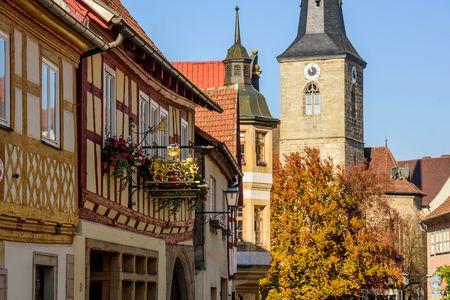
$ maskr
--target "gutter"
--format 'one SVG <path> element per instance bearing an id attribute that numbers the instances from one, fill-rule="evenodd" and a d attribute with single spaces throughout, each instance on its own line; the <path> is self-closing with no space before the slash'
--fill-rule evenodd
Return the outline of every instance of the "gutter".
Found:
<path id="1" fill-rule="evenodd" d="M 89 29 L 80 23 L 65 10 L 57 4 L 52 0 L 37 0 L 40 4 L 50 11 L 60 19 L 68 25 L 77 32 L 84 36 L 89 41 L 103 50 L 108 50 L 108 43 L 103 40 L 99 36 Z"/>
<path id="2" fill-rule="evenodd" d="M 201 100 L 206 103 L 205 107 L 216 112 L 222 113 L 223 109 L 219 105 L 212 101 L 198 88 L 194 85 L 180 72 L 170 64 L 167 60 L 142 38 L 128 25 L 123 21 L 121 17 L 113 17 L 110 22 L 115 26 L 119 28 L 119 33 L 115 41 L 108 43 L 106 42 L 95 33 L 85 26 L 80 23 L 65 10 L 52 0 L 37 0 L 40 4 L 50 11 L 77 32 L 98 47 L 88 51 L 81 56 L 83 58 L 108 50 L 118 47 L 123 41 L 125 36 L 137 45 L 137 46 L 141 48 L 154 59 L 161 64 L 163 68 L 167 70 L 172 75 L 184 84 Z"/>
<path id="3" fill-rule="evenodd" d="M 94 55 L 103 51 L 106 51 L 117 47 L 123 42 L 124 38 L 120 27 L 119 29 L 119 33 L 115 41 L 107 43 L 95 33 L 85 26 L 79 22 L 71 15 L 67 11 L 57 4 L 52 0 L 37 0 L 40 4 L 50 11 L 77 32 L 84 36 L 88 40 L 98 47 L 93 49 L 92 49 L 82 54 L 81 57 L 84 58 Z"/>
<path id="4" fill-rule="evenodd" d="M 239 184 L 241 180 L 240 180 L 243 176 L 243 174 L 235 159 L 234 158 L 224 143 L 219 143 L 218 146 L 220 150 L 224 153 L 226 158 L 228 161 L 233 167 L 236 173 L 239 177 Z"/>

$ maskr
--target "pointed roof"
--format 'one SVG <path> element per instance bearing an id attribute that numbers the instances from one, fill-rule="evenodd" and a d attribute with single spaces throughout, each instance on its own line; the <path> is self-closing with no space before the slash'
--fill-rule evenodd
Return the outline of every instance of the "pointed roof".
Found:
<path id="1" fill-rule="evenodd" d="M 277 57 L 278 61 L 317 57 L 340 56 L 347 56 L 357 61 L 365 67 L 366 63 L 356 51 L 347 37 L 344 22 L 341 0 L 302 0 L 299 25 L 297 37 L 284 53 Z"/>
<path id="2" fill-rule="evenodd" d="M 391 178 L 391 173 L 392 167 L 397 167 L 399 166 L 392 153 L 388 147 L 372 147 L 370 148 L 365 148 L 365 158 L 367 159 L 368 165 L 369 170 L 375 174 L 380 176 L 384 180 L 386 180 L 386 189 L 384 193 L 394 195 L 405 195 L 424 196 L 425 194 L 422 190 L 418 188 L 415 184 L 410 181 L 406 179 L 395 179 Z"/>
<path id="3" fill-rule="evenodd" d="M 236 11 L 235 30 L 234 43 L 228 50 L 227 55 L 225 60 L 246 59 L 250 59 L 250 58 L 245 47 L 241 44 L 240 30 L 239 19 L 239 8 L 237 5 L 235 9 Z"/>

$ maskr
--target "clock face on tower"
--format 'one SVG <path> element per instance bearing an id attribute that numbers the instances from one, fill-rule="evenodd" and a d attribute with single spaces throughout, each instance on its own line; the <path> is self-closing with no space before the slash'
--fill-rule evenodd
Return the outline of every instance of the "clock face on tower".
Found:
<path id="1" fill-rule="evenodd" d="M 314 63 L 307 64 L 304 70 L 304 74 L 305 78 L 312 81 L 312 80 L 316 80 L 320 75 L 320 68 L 318 64 Z"/>
<path id="2" fill-rule="evenodd" d="M 356 83 L 358 75 L 358 74 L 357 70 L 355 66 L 352 66 L 351 73 L 352 83 Z"/>

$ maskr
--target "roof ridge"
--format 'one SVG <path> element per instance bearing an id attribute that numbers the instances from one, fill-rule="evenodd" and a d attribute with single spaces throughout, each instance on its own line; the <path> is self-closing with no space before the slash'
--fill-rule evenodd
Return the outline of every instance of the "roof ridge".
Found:
<path id="1" fill-rule="evenodd" d="M 198 64 L 202 63 L 200 64 L 213 63 L 223 63 L 223 61 L 221 60 L 213 60 L 209 61 L 173 61 L 170 63 L 175 64 L 179 63 L 178 64 L 182 63 L 189 64 Z"/>

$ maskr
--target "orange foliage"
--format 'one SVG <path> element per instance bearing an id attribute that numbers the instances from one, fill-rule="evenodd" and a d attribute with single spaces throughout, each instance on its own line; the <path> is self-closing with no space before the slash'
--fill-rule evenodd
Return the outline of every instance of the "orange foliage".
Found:
<path id="1" fill-rule="evenodd" d="M 262 291 L 268 293 L 268 299 L 331 299 L 347 296 L 358 295 L 359 289 L 384 288 L 390 283 L 400 284 L 402 277 L 399 265 L 399 257 L 395 246 L 395 226 L 401 221 L 397 214 L 391 209 L 382 195 L 383 185 L 375 176 L 367 172 L 363 166 L 354 166 L 344 170 L 333 167 L 331 160 L 321 160 L 319 150 L 307 149 L 305 157 L 295 153 L 287 157 L 284 166 L 275 162 L 274 173 L 274 181 L 271 198 L 272 228 L 272 261 L 271 268 L 266 278 L 261 281 Z"/>

